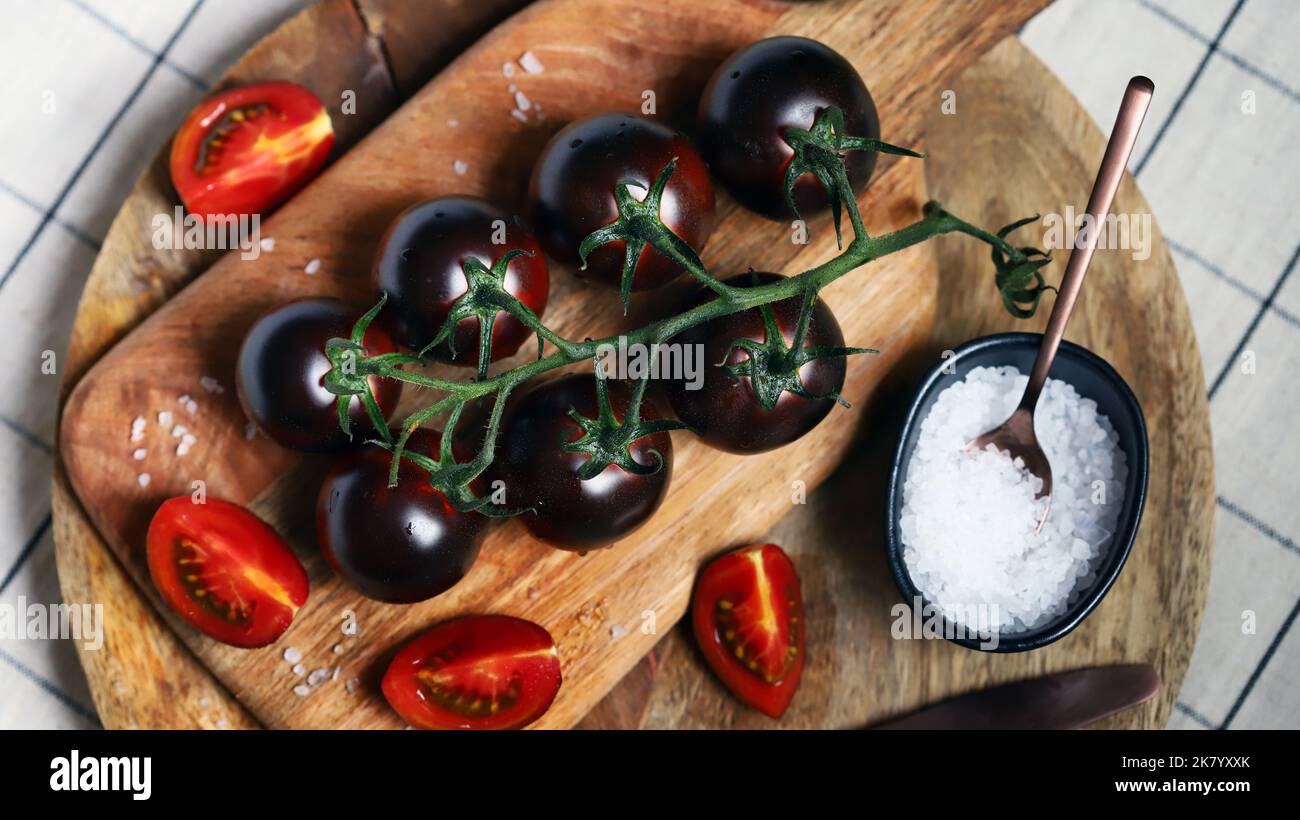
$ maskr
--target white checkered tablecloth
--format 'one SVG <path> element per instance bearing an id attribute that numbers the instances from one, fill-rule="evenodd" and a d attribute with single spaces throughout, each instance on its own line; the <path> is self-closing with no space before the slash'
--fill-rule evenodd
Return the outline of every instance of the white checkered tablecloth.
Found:
<path id="1" fill-rule="evenodd" d="M 1300 276 L 1293 275 L 1300 252 L 1300 5 L 1293 0 L 1061 0 L 1029 23 L 1020 34 L 1106 128 L 1115 114 L 1116 92 L 1133 73 L 1151 76 L 1159 89 L 1131 165 L 1173 249 L 1199 340 L 1211 399 L 1219 513 L 1209 599 L 1195 654 L 1170 727 L 1300 727 L 1300 546 L 1300 429 L 1296 423 L 1300 399 Z M 0 327 L 5 328 L 5 367 L 0 370 L 0 459 L 8 468 L 0 499 L 0 603 L 60 601 L 53 556 L 49 489 L 57 387 L 55 377 L 40 374 L 43 351 L 63 351 L 82 285 L 111 219 L 144 165 L 213 80 L 252 43 L 308 0 L 0 0 L 6 23 L 0 39 Z M 71 643 L 0 640 L 0 727 L 89 727 L 99 725 Z M 1254 114 L 1243 113 L 1243 94 L 1253 95 Z M 1254 361 L 1253 374 L 1239 366 L 1244 356 Z"/>

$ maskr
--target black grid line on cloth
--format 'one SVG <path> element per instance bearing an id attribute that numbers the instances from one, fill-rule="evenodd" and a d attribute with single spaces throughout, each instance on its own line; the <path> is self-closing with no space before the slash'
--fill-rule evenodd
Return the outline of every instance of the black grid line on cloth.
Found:
<path id="1" fill-rule="evenodd" d="M 55 214 L 73 187 L 102 147 L 113 130 L 143 91 L 148 82 L 206 0 L 196 0 L 158 54 L 154 55 L 150 66 L 123 104 L 102 131 L 49 208 L 44 211 L 42 219 L 0 279 L 0 290 L 7 283 L 48 225 L 56 221 Z M 82 705 L 53 683 L 46 680 L 0 649 L 0 658 L 43 690 L 75 711 L 102 726 L 96 714 Z M 0 595 L 10 585 L 52 524 L 52 512 L 48 512 L 0 583 Z"/>
<path id="2" fill-rule="evenodd" d="M 91 248 L 98 253 L 102 246 L 102 242 L 86 234 L 73 224 L 62 219 L 52 214 L 51 218 L 53 223 L 64 230 L 71 236 Z M 0 180 L 0 191 L 2 191 L 38 214 L 42 214 L 46 211 L 43 206 L 28 197 L 2 180 Z"/>
<path id="3" fill-rule="evenodd" d="M 1209 62 L 1217 51 L 1220 42 L 1244 6 L 1247 0 L 1238 0 L 1223 23 L 1191 77 L 1176 100 L 1170 112 L 1160 127 L 1143 157 L 1134 167 L 1133 177 L 1139 176 L 1161 143 L 1169 128 L 1176 119 L 1186 100 L 1199 80 Z"/>
<path id="4" fill-rule="evenodd" d="M 1267 298 L 1267 294 L 1260 293 L 1251 287 L 1203 257 L 1190 248 L 1170 239 L 1166 235 L 1165 241 L 1167 246 L 1178 254 L 1188 259 L 1204 270 L 1228 284 L 1241 293 L 1252 299 L 1257 303 L 1263 303 Z M 1300 327 L 1300 318 L 1276 303 L 1272 303 L 1269 307 L 1274 314 L 1289 324 Z"/>
<path id="5" fill-rule="evenodd" d="M 17 422 L 0 414 L 0 424 L 33 446 L 38 448 L 48 455 L 53 454 L 53 449 L 52 445 L 46 442 L 40 437 Z"/>
<path id="6" fill-rule="evenodd" d="M 1245 701 L 1254 688 L 1266 667 L 1271 660 L 1300 613 L 1300 600 L 1299 598 L 1270 643 L 1264 655 L 1254 669 L 1225 718 L 1220 728 L 1227 729 L 1236 717 Z"/>
<path id="7" fill-rule="evenodd" d="M 150 47 L 141 42 L 120 26 L 81 0 L 64 0 L 87 15 L 137 49 L 151 58 L 160 57 Z M 162 64 L 200 90 L 207 90 L 209 86 L 207 82 L 168 60 L 162 59 Z"/>
<path id="8" fill-rule="evenodd" d="M 1300 245 L 1297 246 L 1286 266 L 1259 307 L 1230 356 L 1219 372 L 1208 391 L 1209 399 L 1212 401 L 1226 379 L 1236 365 L 1237 361 L 1265 316 L 1273 306 L 1277 297 L 1300 259 Z"/>
<path id="9" fill-rule="evenodd" d="M 1300 556 L 1300 547 L 1295 541 L 1276 530 L 1257 517 L 1222 496 L 1218 496 L 1216 500 L 1218 505 L 1240 520 L 1252 527 L 1268 538 L 1274 541 L 1286 549 Z"/>
<path id="10" fill-rule="evenodd" d="M 1175 702 L 1175 709 L 1188 717 L 1196 723 L 1206 729 L 1216 729 L 1217 727 L 1206 717 L 1182 701 Z"/>
<path id="11" fill-rule="evenodd" d="M 45 213 L 33 232 L 0 278 L 0 291 L 6 285 L 48 225 L 53 221 L 53 217 L 81 176 L 106 142 L 109 136 L 139 96 L 150 79 L 156 72 L 162 61 L 201 7 L 205 0 L 196 0 L 160 53 L 153 58 L 151 65 L 103 130 Z"/>
<path id="12" fill-rule="evenodd" d="M 1284 81 L 1252 63 L 1248 60 L 1229 50 L 1219 47 L 1216 53 L 1247 73 L 1261 80 L 1294 101 L 1300 103 L 1300 92 L 1290 86 Z M 1142 6 L 1181 30 L 1203 45 L 1209 45 L 1213 42 L 1180 17 L 1148 0 L 1135 0 Z"/>
<path id="13" fill-rule="evenodd" d="M 46 693 L 91 722 L 102 729 L 103 725 L 95 711 L 79 702 L 53 683 L 42 676 L 0 648 L 0 662 L 3 662 Z"/>
<path id="14" fill-rule="evenodd" d="M 52 512 L 49 512 L 44 518 L 35 531 L 24 545 L 0 583 L 0 596 L 6 591 L 15 578 L 25 562 L 35 550 L 52 524 Z"/>

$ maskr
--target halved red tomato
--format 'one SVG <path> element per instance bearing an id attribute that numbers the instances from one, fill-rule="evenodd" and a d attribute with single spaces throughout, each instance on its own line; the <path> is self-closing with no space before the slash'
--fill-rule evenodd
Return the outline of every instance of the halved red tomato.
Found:
<path id="1" fill-rule="evenodd" d="M 308 596 L 308 575 L 290 548 L 270 526 L 240 505 L 211 498 L 197 504 L 188 495 L 165 500 L 153 517 L 147 534 L 147 556 L 152 581 L 168 605 L 188 623 L 215 639 L 237 647 L 252 648 L 271 644 L 285 631 Z"/>
<path id="2" fill-rule="evenodd" d="M 787 708 L 799 684 L 805 656 L 805 624 L 799 579 L 789 558 L 776 544 L 743 547 L 717 558 L 707 566 L 699 577 L 692 601 L 693 631 L 706 660 L 725 685 L 742 701 L 772 718 L 779 718 Z"/>
<path id="3" fill-rule="evenodd" d="M 518 729 L 536 720 L 548 710 L 559 689 L 562 679 L 558 654 L 552 637 L 543 627 L 522 619 L 501 615 L 465 616 L 439 625 L 412 640 L 397 654 L 383 677 L 382 690 L 390 705 L 413 727 L 428 729 Z"/>
<path id="4" fill-rule="evenodd" d="M 238 86 L 205 99 L 190 113 L 174 137 L 170 158 L 171 178 L 187 211 L 208 218 L 219 215 L 264 214 L 291 196 L 317 173 L 327 160 L 335 138 L 330 117 L 322 103 L 310 91 L 293 83 L 277 82 Z"/>

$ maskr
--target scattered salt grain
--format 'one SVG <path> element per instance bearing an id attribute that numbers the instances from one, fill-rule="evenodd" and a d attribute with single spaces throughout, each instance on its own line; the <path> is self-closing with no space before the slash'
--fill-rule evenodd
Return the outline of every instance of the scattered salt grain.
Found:
<path id="1" fill-rule="evenodd" d="M 333 650 L 332 650 L 334 654 L 339 655 L 343 654 L 345 651 L 345 647 L 342 643 L 334 644 Z"/>
<path id="2" fill-rule="evenodd" d="M 171 436 L 174 438 L 181 438 L 189 432 L 187 427 L 178 424 L 173 427 L 171 431 Z"/>
<path id="3" fill-rule="evenodd" d="M 534 587 L 529 587 L 526 594 L 528 599 L 532 601 L 538 600 L 540 593 L 538 589 Z"/>
<path id="4" fill-rule="evenodd" d="M 544 70 L 544 66 L 536 56 L 530 51 L 526 51 L 520 56 L 518 61 L 520 66 L 526 73 L 533 74 L 541 74 Z"/>
<path id="5" fill-rule="evenodd" d="M 1013 367 L 975 368 L 964 379 L 942 390 L 921 426 L 916 446 L 908 462 L 900 527 L 907 570 L 923 597 L 954 622 L 1012 633 L 1039 627 L 1062 613 L 1094 580 L 1118 520 L 1128 468 L 1114 428 L 1092 400 L 1081 397 L 1071 384 L 1049 378 L 1035 413 L 1035 431 L 1053 469 L 1053 489 L 1049 515 L 1040 533 L 1035 530 L 1046 500 L 1035 498 L 1042 481 L 1025 470 L 1022 462 L 992 448 L 973 453 L 963 451 L 966 442 L 1006 420 L 1019 402 L 1028 378 Z"/>
<path id="6" fill-rule="evenodd" d="M 217 379 L 210 376 L 202 376 L 200 379 L 200 384 L 204 390 L 210 393 L 220 394 L 224 392 L 224 388 Z"/>
<path id="7" fill-rule="evenodd" d="M 146 487 L 150 484 L 151 478 L 149 473 L 142 473 L 138 475 L 137 480 L 140 487 Z"/>
<path id="8" fill-rule="evenodd" d="M 200 697 L 197 702 L 199 707 L 206 709 L 209 705 L 209 699 L 206 697 Z"/>
<path id="9" fill-rule="evenodd" d="M 301 662 L 303 658 L 302 652 L 293 646 L 285 647 L 283 654 L 283 659 L 290 664 L 297 664 Z"/>
<path id="10" fill-rule="evenodd" d="M 159 411 L 156 416 L 157 422 L 160 426 L 167 427 L 171 425 L 174 417 L 170 411 Z"/>
<path id="11" fill-rule="evenodd" d="M 348 693 L 353 693 L 360 687 L 360 681 L 356 678 L 350 678 L 345 683 L 345 688 Z"/>
<path id="12" fill-rule="evenodd" d="M 274 250 L 275 242 L 274 238 L 267 237 L 261 239 L 259 243 L 261 249 L 264 251 L 270 252 Z"/>
<path id="13" fill-rule="evenodd" d="M 133 451 L 132 456 L 134 460 L 140 461 L 145 459 L 147 455 L 147 450 L 144 448 L 138 448 Z"/>
<path id="14" fill-rule="evenodd" d="M 513 117 L 521 122 L 527 123 L 527 116 L 522 110 L 515 109 L 510 112 Z"/>
<path id="15" fill-rule="evenodd" d="M 308 685 L 300 684 L 293 687 L 293 692 L 300 697 L 304 697 L 310 694 L 312 690 Z"/>
<path id="16" fill-rule="evenodd" d="M 294 663 L 296 664 L 292 667 L 292 671 L 295 676 L 301 677 L 306 674 L 306 670 L 305 666 L 301 663 Z"/>
<path id="17" fill-rule="evenodd" d="M 629 631 L 621 625 L 616 624 L 610 628 L 610 636 L 612 641 L 616 641 L 629 634 Z"/>
<path id="18" fill-rule="evenodd" d="M 516 67 L 514 63 L 509 61 L 503 64 L 502 69 L 503 76 L 508 77 L 506 78 L 513 77 L 516 73 Z"/>
<path id="19" fill-rule="evenodd" d="M 521 91 L 515 91 L 514 95 L 516 106 L 519 110 L 526 112 L 532 107 L 529 98 Z"/>
<path id="20" fill-rule="evenodd" d="M 452 162 L 452 168 L 457 175 L 465 175 L 469 168 L 468 163 L 458 159 Z"/>
<path id="21" fill-rule="evenodd" d="M 307 682 L 309 686 L 315 687 L 320 685 L 330 678 L 330 670 L 322 668 L 311 671 L 307 678 Z"/>
<path id="22" fill-rule="evenodd" d="M 314 275 L 321 269 L 321 263 L 319 259 L 313 259 L 306 263 L 303 271 L 308 275 Z"/>
<path id="23" fill-rule="evenodd" d="M 341 670 L 341 666 L 336 666 L 330 676 L 330 681 L 332 682 L 337 680 L 339 676 Z"/>
<path id="24" fill-rule="evenodd" d="M 185 434 L 178 445 L 175 452 L 176 456 L 183 456 L 187 454 L 192 447 L 197 442 L 197 438 L 191 434 Z"/>
<path id="25" fill-rule="evenodd" d="M 512 83 L 507 86 L 507 92 L 512 95 L 518 90 L 518 85 Z"/>
<path id="26" fill-rule="evenodd" d="M 459 121 L 455 118 L 447 119 L 447 125 L 450 127 L 456 127 L 459 125 Z"/>

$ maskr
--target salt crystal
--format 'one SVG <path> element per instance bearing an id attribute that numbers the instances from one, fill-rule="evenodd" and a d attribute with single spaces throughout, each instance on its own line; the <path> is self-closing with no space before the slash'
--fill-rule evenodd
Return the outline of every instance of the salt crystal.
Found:
<path id="1" fill-rule="evenodd" d="M 521 91 L 516 91 L 514 95 L 516 106 L 520 111 L 528 111 L 531 107 L 531 103 L 526 95 Z"/>
<path id="2" fill-rule="evenodd" d="M 303 271 L 308 275 L 314 275 L 321 269 L 321 263 L 319 259 L 313 259 L 306 263 Z"/>
<path id="3" fill-rule="evenodd" d="M 301 651 L 291 645 L 283 650 L 283 659 L 290 664 L 298 664 L 303 658 Z"/>
<path id="4" fill-rule="evenodd" d="M 467 163 L 459 159 L 452 162 L 452 166 L 455 173 L 459 175 L 463 175 L 467 173 L 469 167 Z"/>
<path id="5" fill-rule="evenodd" d="M 296 664 L 292 667 L 292 671 L 295 676 L 301 677 L 306 674 L 306 670 L 305 666 L 301 663 L 294 663 Z"/>
<path id="6" fill-rule="evenodd" d="M 132 455 L 133 459 L 138 460 L 144 460 L 147 454 L 147 450 L 144 448 L 138 448 L 133 451 Z"/>
<path id="7" fill-rule="evenodd" d="M 197 410 L 197 403 L 192 399 L 188 399 L 185 403 L 185 407 L 186 411 L 190 414 L 194 414 Z"/>
<path id="8" fill-rule="evenodd" d="M 450 127 L 456 127 L 459 125 L 459 121 L 455 118 L 447 119 L 447 125 Z"/>
<path id="9" fill-rule="evenodd" d="M 541 74 L 544 70 L 544 66 L 536 56 L 530 51 L 525 51 L 519 58 L 519 65 L 526 73 L 533 74 Z"/>
<path id="10" fill-rule="evenodd" d="M 355 678 L 350 678 L 345 683 L 345 688 L 347 692 L 352 693 L 358 689 L 360 685 L 359 679 Z"/>
<path id="11" fill-rule="evenodd" d="M 143 430 L 146 424 L 146 419 L 142 416 L 138 416 L 133 419 L 131 428 L 133 432 Z"/>
<path id="12" fill-rule="evenodd" d="M 259 243 L 261 249 L 268 252 L 273 251 L 275 244 L 274 238 L 267 237 L 261 239 Z"/>
<path id="13" fill-rule="evenodd" d="M 171 431 L 171 436 L 174 438 L 181 438 L 188 433 L 188 429 L 183 425 L 175 425 Z"/>
<path id="14" fill-rule="evenodd" d="M 156 417 L 157 423 L 161 426 L 166 427 L 171 426 L 173 418 L 171 411 L 159 411 Z"/>
<path id="15" fill-rule="evenodd" d="M 149 473 L 142 473 L 138 475 L 137 480 L 140 487 L 146 487 L 150 485 L 151 478 Z"/>
<path id="16" fill-rule="evenodd" d="M 134 443 L 141 442 L 144 438 L 144 432 L 141 430 L 133 430 L 130 437 L 130 441 Z"/>
<path id="17" fill-rule="evenodd" d="M 616 641 L 630 633 L 626 628 L 621 625 L 616 624 L 610 628 L 610 636 L 612 641 Z"/>
<path id="18" fill-rule="evenodd" d="M 514 76 L 516 72 L 516 68 L 513 62 L 507 62 L 503 64 L 502 69 L 503 76 L 508 78 Z"/>
<path id="19" fill-rule="evenodd" d="M 330 676 L 330 682 L 336 681 L 339 676 L 340 671 L 342 667 L 336 666 Z"/>
<path id="20" fill-rule="evenodd" d="M 308 676 L 307 681 L 308 685 L 314 687 L 318 686 L 328 680 L 331 674 L 329 669 L 320 668 L 312 671 Z"/>
<path id="21" fill-rule="evenodd" d="M 206 392 L 219 394 L 224 393 L 224 388 L 217 379 L 210 376 L 202 376 L 200 379 L 200 384 Z"/>
<path id="22" fill-rule="evenodd" d="M 304 697 L 310 694 L 312 690 L 308 685 L 300 684 L 293 687 L 293 692 L 300 697 Z"/>
<path id="23" fill-rule="evenodd" d="M 345 649 L 344 645 L 342 643 L 334 644 L 333 650 L 334 654 L 338 654 L 340 655 L 344 653 Z"/>
<path id="24" fill-rule="evenodd" d="M 927 602 L 960 623 L 1014 633 L 1041 626 L 1065 610 L 1093 581 L 1108 548 L 1119 514 L 1127 466 L 1109 420 L 1067 383 L 1049 378 L 1035 415 L 1035 432 L 1054 470 L 1054 491 L 1049 516 L 1041 532 L 1034 532 L 1045 502 L 1035 496 L 1042 482 L 995 448 L 972 453 L 964 451 L 965 442 L 1003 422 L 1019 401 L 1028 378 L 1012 367 L 981 368 L 940 392 L 924 421 L 906 468 L 900 529 L 907 572 Z M 1105 506 L 1092 504 L 1092 482 L 1112 471 L 1115 483 Z"/>
<path id="25" fill-rule="evenodd" d="M 198 707 L 206 709 L 209 705 L 209 699 L 205 697 L 198 698 Z"/>
<path id="26" fill-rule="evenodd" d="M 510 112 L 513 117 L 521 122 L 527 123 L 527 116 L 522 110 L 515 109 Z"/>

